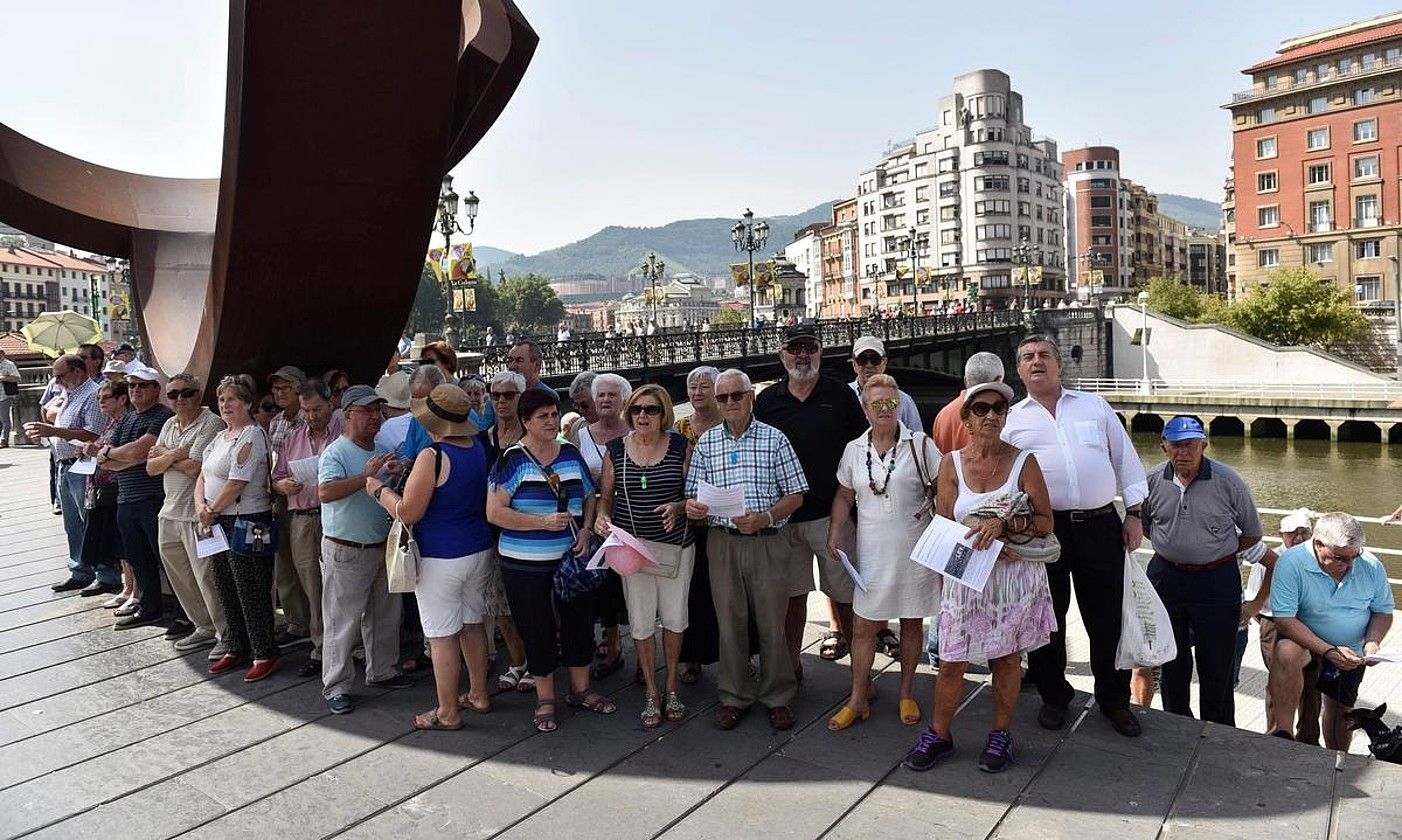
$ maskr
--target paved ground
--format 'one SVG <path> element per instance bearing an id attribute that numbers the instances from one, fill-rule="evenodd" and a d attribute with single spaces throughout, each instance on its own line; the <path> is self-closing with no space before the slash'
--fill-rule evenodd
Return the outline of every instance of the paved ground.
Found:
<path id="1" fill-rule="evenodd" d="M 179 656 L 153 627 L 114 633 L 108 613 L 88 599 L 53 595 L 47 586 L 63 576 L 61 523 L 48 511 L 41 451 L 0 450 L 0 835 L 54 837 L 540 837 L 568 833 L 572 838 L 1001 837 L 1074 838 L 1395 836 L 1402 807 L 1402 768 L 1148 710 L 1143 739 L 1116 736 L 1082 696 L 1069 729 L 1051 734 L 1035 726 L 1035 696 L 1026 694 L 1015 727 L 1021 761 L 1000 777 L 981 774 L 973 765 L 990 720 L 989 689 L 972 679 L 954 731 L 961 752 L 931 773 L 913 774 L 897 764 L 918 733 L 897 721 L 891 661 L 878 656 L 880 694 L 873 719 L 837 735 L 823 727 L 846 693 L 847 665 L 806 657 L 807 680 L 797 703 L 798 727 L 780 734 L 754 713 L 731 734 L 714 731 L 711 673 L 684 695 L 694 714 L 685 721 L 648 732 L 636 720 L 643 696 L 626 669 L 601 685 L 621 706 L 613 718 L 564 712 L 558 733 L 538 735 L 530 728 L 531 701 L 524 695 L 498 696 L 495 710 L 456 733 L 415 733 L 409 717 L 433 704 L 430 683 L 393 693 L 362 692 L 354 715 L 327 715 L 316 683 L 293 676 L 305 653 L 292 651 L 275 677 L 248 687 L 236 676 L 208 677 L 204 653 Z M 1259 729 L 1260 664 L 1249 660 L 1238 697 L 1243 725 Z M 1379 669 L 1364 685 L 1365 701 L 1396 694 L 1398 676 Z M 1075 668 L 1085 671 L 1084 641 L 1073 626 Z M 928 698 L 934 677 L 922 671 L 917 695 Z"/>

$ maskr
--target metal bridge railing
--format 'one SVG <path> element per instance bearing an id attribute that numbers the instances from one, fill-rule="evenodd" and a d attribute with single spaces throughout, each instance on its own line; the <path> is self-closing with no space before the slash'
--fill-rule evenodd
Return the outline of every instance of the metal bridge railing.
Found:
<path id="1" fill-rule="evenodd" d="M 1325 399 L 1390 402 L 1402 396 L 1402 383 L 1381 381 L 1352 383 L 1348 382 L 1322 383 L 1243 381 L 1231 380 L 1149 380 L 1147 389 L 1143 379 L 1120 379 L 1088 378 L 1076 380 L 1076 389 L 1103 394 L 1130 394 L 1172 397 L 1265 397 L 1287 399 Z"/>

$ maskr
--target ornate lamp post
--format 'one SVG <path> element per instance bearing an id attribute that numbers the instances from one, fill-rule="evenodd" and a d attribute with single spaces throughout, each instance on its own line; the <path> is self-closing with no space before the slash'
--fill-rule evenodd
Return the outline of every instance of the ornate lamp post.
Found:
<path id="1" fill-rule="evenodd" d="M 913 287 L 913 314 L 916 318 L 921 315 L 919 300 L 920 283 L 918 269 L 918 261 L 922 255 L 916 228 L 910 227 L 906 239 L 906 252 L 910 262 Z"/>
<path id="2" fill-rule="evenodd" d="M 650 321 L 660 330 L 657 320 L 657 280 L 661 278 L 665 271 L 665 262 L 657 257 L 655 253 L 650 252 L 642 262 L 640 267 L 643 277 L 649 282 L 649 291 L 648 298 L 650 306 Z"/>
<path id="3" fill-rule="evenodd" d="M 443 272 L 445 296 L 444 338 L 450 346 L 457 346 L 458 337 L 456 327 L 458 319 L 454 311 L 454 290 L 468 287 L 471 283 L 466 280 L 453 282 L 452 277 L 451 235 L 455 233 L 470 235 L 473 231 L 480 201 L 473 191 L 469 191 L 469 196 L 461 201 L 470 225 L 465 231 L 457 220 L 460 198 L 452 187 L 452 175 L 445 174 L 442 180 L 435 225 L 444 238 Z"/>
<path id="4" fill-rule="evenodd" d="M 868 266 L 867 273 L 867 277 L 872 289 L 874 302 L 873 307 L 873 315 L 879 320 L 882 315 L 881 309 L 879 273 L 877 266 L 873 264 Z"/>
<path id="5" fill-rule="evenodd" d="M 1013 249 L 1013 262 L 1021 266 L 1022 276 L 1024 284 L 1024 306 L 1029 323 L 1032 317 L 1033 307 L 1031 284 L 1031 265 L 1034 260 L 1039 263 L 1041 262 L 1042 252 L 1040 247 L 1032 246 L 1026 237 L 1022 237 L 1018 246 Z"/>
<path id="6" fill-rule="evenodd" d="M 747 280 L 749 287 L 751 327 L 753 327 L 757 317 L 756 304 L 756 284 L 754 274 L 754 253 L 764 248 L 769 236 L 770 228 L 766 221 L 755 222 L 753 213 L 748 207 L 740 220 L 731 229 L 733 243 L 737 252 L 746 252 L 748 256 L 748 269 Z"/>

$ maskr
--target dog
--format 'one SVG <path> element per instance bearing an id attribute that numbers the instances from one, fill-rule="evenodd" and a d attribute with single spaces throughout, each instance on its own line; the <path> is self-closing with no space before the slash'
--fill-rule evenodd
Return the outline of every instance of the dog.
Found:
<path id="1" fill-rule="evenodd" d="M 1388 728 L 1382 719 L 1388 707 L 1385 703 L 1374 709 L 1354 708 L 1345 714 L 1345 720 L 1350 730 L 1363 729 L 1370 739 L 1369 752 L 1380 761 L 1402 764 L 1402 725 Z"/>

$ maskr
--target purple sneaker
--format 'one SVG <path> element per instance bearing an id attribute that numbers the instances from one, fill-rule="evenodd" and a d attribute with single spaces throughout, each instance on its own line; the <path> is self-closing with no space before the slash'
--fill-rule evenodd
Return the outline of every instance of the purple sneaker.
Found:
<path id="1" fill-rule="evenodd" d="M 928 770 L 941 760 L 954 752 L 954 743 L 951 738 L 940 735 L 932 730 L 928 729 L 921 733 L 917 746 L 905 755 L 902 762 L 905 766 L 915 771 L 922 772 Z"/>
<path id="2" fill-rule="evenodd" d="M 978 761 L 979 770 L 990 773 L 999 773 L 1005 770 L 1014 760 L 1013 742 L 1010 733 L 1005 730 L 994 730 L 989 733 L 985 748 Z"/>

